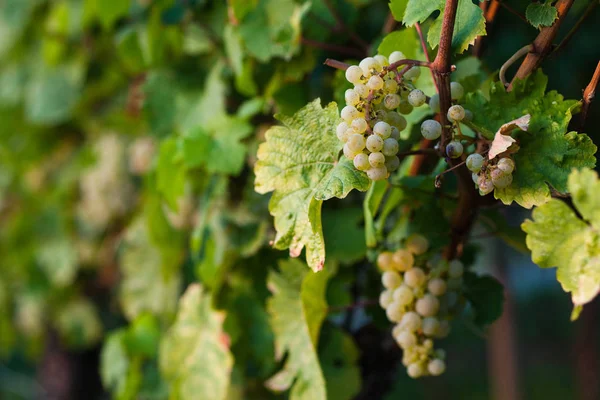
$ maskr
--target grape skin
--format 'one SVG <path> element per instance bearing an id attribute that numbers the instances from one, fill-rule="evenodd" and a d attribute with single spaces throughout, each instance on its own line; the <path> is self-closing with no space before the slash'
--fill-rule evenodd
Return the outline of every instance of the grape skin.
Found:
<path id="1" fill-rule="evenodd" d="M 442 128 L 441 124 L 437 121 L 430 119 L 424 121 L 421 125 L 421 133 L 424 138 L 430 140 L 435 140 L 440 137 L 442 132 Z"/>
<path id="2" fill-rule="evenodd" d="M 369 160 L 369 162 L 373 168 L 379 168 L 384 167 L 385 161 L 385 156 L 380 152 L 373 152 L 368 156 Z"/>
<path id="3" fill-rule="evenodd" d="M 359 153 L 354 157 L 353 162 L 354 166 L 359 170 L 361 171 L 365 171 L 369 169 L 371 167 L 369 161 L 368 156 L 364 153 Z"/>
<path id="4" fill-rule="evenodd" d="M 447 116 L 450 121 L 460 121 L 464 119 L 465 115 L 465 111 L 463 107 L 459 105 L 452 105 L 448 110 Z"/>
<path id="5" fill-rule="evenodd" d="M 374 181 L 383 180 L 387 178 L 388 172 L 386 168 L 384 167 L 380 167 L 382 168 L 371 168 L 367 171 L 367 175 L 370 179 Z"/>
<path id="6" fill-rule="evenodd" d="M 424 92 L 418 89 L 414 89 L 409 93 L 408 98 L 408 102 L 414 107 L 419 107 L 425 103 L 426 99 Z"/>
<path id="7" fill-rule="evenodd" d="M 383 140 L 382 153 L 386 156 L 391 157 L 396 155 L 398 153 L 399 147 L 398 143 L 395 139 L 391 138 L 390 138 Z"/>
<path id="8" fill-rule="evenodd" d="M 483 165 L 484 161 L 484 157 L 477 153 L 472 153 L 474 154 L 469 155 L 466 160 L 466 165 L 469 170 L 473 172 L 479 172 L 481 169 Z"/>
<path id="9" fill-rule="evenodd" d="M 463 146 L 460 142 L 456 141 L 451 141 L 446 147 L 446 154 L 451 158 L 457 158 L 461 156 L 463 152 Z"/>

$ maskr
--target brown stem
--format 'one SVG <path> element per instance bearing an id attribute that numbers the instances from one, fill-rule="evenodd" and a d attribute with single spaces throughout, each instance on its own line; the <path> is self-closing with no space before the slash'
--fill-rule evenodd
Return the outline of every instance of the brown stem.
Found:
<path id="1" fill-rule="evenodd" d="M 398 61 L 397 61 L 384 68 L 385 69 L 381 72 L 380 76 L 384 76 L 388 71 L 392 71 L 397 70 L 400 66 L 405 65 L 414 66 L 418 66 L 422 67 L 431 68 L 431 63 L 424 61 L 409 59 L 403 59 Z"/>
<path id="2" fill-rule="evenodd" d="M 338 53 L 361 58 L 365 54 L 361 50 L 349 47 L 321 42 L 310 39 L 301 36 L 301 43 L 307 46 Z"/>
<path id="3" fill-rule="evenodd" d="M 532 50 L 533 46 L 530 44 L 523 47 L 513 54 L 501 67 L 499 73 L 499 79 L 506 88 L 510 84 L 506 80 L 505 76 L 507 69 L 515 63 L 519 59 L 524 56 Z"/>
<path id="4" fill-rule="evenodd" d="M 395 19 L 391 11 L 388 15 L 386 20 L 382 29 L 382 34 L 385 35 L 389 34 L 391 32 L 395 29 L 397 21 Z"/>
<path id="5" fill-rule="evenodd" d="M 599 61 L 596 68 L 594 73 L 589 83 L 585 89 L 583 93 L 582 107 L 580 121 L 580 131 L 582 131 L 586 121 L 591 102 L 592 102 L 595 96 L 596 87 L 597 87 L 600 80 L 600 61 Z"/>
<path id="6" fill-rule="evenodd" d="M 503 1 L 498 1 L 499 5 L 506 9 L 509 12 L 516 16 L 527 24 L 529 25 L 529 23 L 526 17 L 522 14 L 514 9 Z"/>
<path id="7" fill-rule="evenodd" d="M 417 23 L 415 23 L 415 28 L 417 31 L 421 45 L 425 58 L 428 63 L 431 63 L 430 57 L 428 51 L 427 45 L 424 39 L 423 33 L 420 25 L 417 21 Z M 430 68 L 430 74 L 431 72 L 432 79 L 436 87 L 436 91 L 439 91 L 437 87 L 437 83 L 435 79 L 435 77 L 432 70 Z"/>
<path id="8" fill-rule="evenodd" d="M 346 71 L 350 66 L 349 64 L 329 58 L 325 60 L 324 65 L 330 66 L 330 67 Z"/>
<path id="9" fill-rule="evenodd" d="M 508 89 L 510 91 L 515 80 L 516 79 L 523 79 L 536 69 L 538 68 L 544 57 L 552 50 L 552 43 L 557 34 L 566 14 L 575 0 L 559 0 L 555 5 L 558 12 L 558 18 L 552 26 L 548 27 L 542 28 L 540 32 L 532 44 L 534 49 L 528 54 L 518 70 Z"/>
<path id="10" fill-rule="evenodd" d="M 553 55 L 558 54 L 559 51 L 565 48 L 566 45 L 572 38 L 579 29 L 583 23 L 596 7 L 600 2 L 593 0 L 586 9 L 582 15 L 576 23 L 571 29 L 568 33 L 553 51 L 552 53 Z"/>

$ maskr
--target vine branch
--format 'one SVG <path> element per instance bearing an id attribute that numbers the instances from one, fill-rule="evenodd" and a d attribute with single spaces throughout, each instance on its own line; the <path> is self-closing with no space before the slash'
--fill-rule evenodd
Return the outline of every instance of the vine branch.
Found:
<path id="1" fill-rule="evenodd" d="M 512 55 L 501 67 L 499 73 L 499 78 L 502 83 L 505 87 L 508 87 L 510 83 L 506 79 L 505 77 L 507 69 L 515 63 L 519 59 L 524 56 L 532 50 L 533 50 L 533 46 L 530 44 L 525 46 L 524 46 Z"/>
<path id="2" fill-rule="evenodd" d="M 589 83 L 585 89 L 583 95 L 580 125 L 580 131 L 583 130 L 589 109 L 592 102 L 595 96 L 595 92 L 597 87 L 600 80 L 600 60 L 597 65 L 594 73 Z"/>
<path id="3" fill-rule="evenodd" d="M 552 54 L 557 54 L 561 50 L 565 48 L 567 43 L 568 43 L 579 29 L 583 23 L 589 16 L 599 4 L 599 1 L 593 0 L 586 9 L 582 15 L 568 33 L 553 51 Z"/>

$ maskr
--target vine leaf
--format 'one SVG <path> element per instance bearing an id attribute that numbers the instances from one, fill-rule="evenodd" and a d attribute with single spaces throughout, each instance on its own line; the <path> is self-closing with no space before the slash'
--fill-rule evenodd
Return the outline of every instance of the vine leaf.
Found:
<path id="1" fill-rule="evenodd" d="M 485 20 L 482 9 L 469 0 L 459 0 L 458 5 L 452 42 L 452 47 L 456 53 L 462 53 L 473 43 L 477 37 L 486 35 Z M 427 38 L 429 45 L 433 48 L 437 47 L 440 40 L 445 2 L 444 0 L 433 0 L 429 1 L 415 0 L 409 0 L 404 15 L 403 21 L 407 26 L 411 26 L 418 22 L 424 22 L 430 15 L 436 11 L 440 11 L 440 15 L 435 20 L 431 26 Z"/>
<path id="2" fill-rule="evenodd" d="M 473 123 L 495 133 L 505 123 L 527 114 L 531 115 L 528 132 L 517 132 L 512 135 L 518 140 L 519 150 L 514 156 L 516 168 L 513 174 L 513 183 L 508 188 L 495 190 L 495 197 L 507 205 L 515 201 L 523 207 L 528 208 L 546 203 L 551 197 L 550 186 L 562 193 L 567 192 L 567 179 L 572 168 L 594 167 L 596 162 L 594 155 L 597 148 L 586 134 L 566 131 L 573 112 L 579 107 L 580 103 L 574 100 L 566 100 L 554 90 L 546 93 L 547 77 L 539 70 L 523 80 L 516 81 L 511 92 L 507 92 L 501 83 L 497 82 L 490 87 L 489 100 L 480 92 L 468 94 L 465 107 L 471 110 L 474 115 Z"/>
<path id="3" fill-rule="evenodd" d="M 471 304 L 475 313 L 474 320 L 476 326 L 483 327 L 492 323 L 502 315 L 504 300 L 504 289 L 502 284 L 497 280 L 490 276 L 479 276 L 470 272 L 465 275 L 465 282 L 466 288 L 465 295 Z"/>
<path id="4" fill-rule="evenodd" d="M 502 125 L 496 133 L 491 145 L 488 155 L 489 160 L 495 158 L 499 154 L 505 152 L 516 140 L 510 136 L 510 132 L 517 128 L 527 132 L 531 116 L 527 114 L 521 117 Z"/>
<path id="5" fill-rule="evenodd" d="M 533 26 L 538 29 L 543 26 L 551 26 L 558 17 L 558 13 L 556 7 L 552 6 L 550 1 L 546 1 L 543 3 L 533 3 L 529 4 L 526 10 L 526 17 L 529 23 Z"/>
<path id="6" fill-rule="evenodd" d="M 571 193 L 574 206 L 583 219 L 579 218 L 575 212 L 564 202 L 554 199 L 532 211 L 533 220 L 526 220 L 521 227 L 527 233 L 526 244 L 532 252 L 532 260 L 542 268 L 557 267 L 557 278 L 564 290 L 572 293 L 572 301 L 577 308 L 591 301 L 597 294 L 600 288 L 600 201 L 597 196 L 600 191 L 600 181 L 596 172 L 587 168 L 580 171 L 574 169 L 568 180 L 568 188 Z M 576 313 L 572 317 L 576 319 Z"/>
<path id="7" fill-rule="evenodd" d="M 325 290 L 329 276 L 328 272 L 312 273 L 306 270 L 303 263 L 297 260 L 287 260 L 279 262 L 280 272 L 271 271 L 268 277 L 267 284 L 273 295 L 267 302 L 267 308 L 271 318 L 271 323 L 275 336 L 275 347 L 276 357 L 279 361 L 287 354 L 286 362 L 282 370 L 265 383 L 271 390 L 282 391 L 291 387 L 290 400 L 327 400 L 325 381 L 317 353 L 318 341 L 321 325 L 327 314 L 327 305 L 325 299 Z"/>
<path id="8" fill-rule="evenodd" d="M 324 328 L 323 342 L 320 348 L 319 358 L 321 359 L 329 398 L 343 400 L 350 400 L 356 397 L 361 388 L 361 375 L 358 363 L 360 356 L 359 350 L 353 340 L 352 336 L 338 328 L 334 328 L 326 330 Z"/>
<path id="9" fill-rule="evenodd" d="M 323 109 L 318 98 L 300 110 L 292 117 L 276 116 L 284 125 L 270 128 L 266 134 L 266 142 L 260 145 L 257 155 L 255 189 L 260 194 L 274 191 L 269 204 L 269 209 L 275 220 L 274 224 L 277 232 L 273 246 L 278 249 L 289 248 L 291 257 L 298 257 L 305 246 L 308 265 L 315 271 L 322 269 L 325 261 L 325 250 L 321 220 L 321 208 L 323 201 L 333 197 L 345 198 L 352 189 L 366 191 L 370 183 L 365 173 L 356 170 L 350 161 L 345 158 L 338 160 L 342 145 L 335 135 L 335 128 L 339 121 L 337 105 L 333 102 Z"/>
<path id="10" fill-rule="evenodd" d="M 233 358 L 227 345 L 227 341 L 222 329 L 223 315 L 211 309 L 211 296 L 198 284 L 191 284 L 180 300 L 179 310 L 174 324 L 161 341 L 159 353 L 159 364 L 164 377 L 170 383 L 172 391 L 177 394 L 174 398 L 185 399 L 207 398 L 218 400 L 222 400 L 226 398 L 233 362 Z"/>

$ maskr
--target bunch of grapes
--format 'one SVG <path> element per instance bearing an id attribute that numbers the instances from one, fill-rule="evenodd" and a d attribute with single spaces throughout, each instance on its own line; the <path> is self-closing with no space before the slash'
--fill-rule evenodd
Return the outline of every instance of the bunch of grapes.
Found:
<path id="1" fill-rule="evenodd" d="M 400 162 L 398 156 L 400 132 L 406 128 L 408 122 L 401 114 L 409 114 L 416 107 L 422 106 L 426 101 L 426 96 L 420 89 L 415 89 L 412 82 L 420 76 L 419 67 L 412 67 L 402 75 L 394 68 L 388 68 L 391 64 L 406 58 L 403 53 L 396 51 L 387 58 L 381 55 L 365 58 L 357 65 L 350 66 L 346 71 L 346 79 L 355 86 L 345 92 L 346 105 L 341 111 L 342 122 L 337 126 L 337 136 L 344 144 L 343 151 L 345 156 L 352 160 L 357 169 L 366 172 L 370 179 L 375 180 L 387 179 L 389 173 L 398 169 Z"/>
<path id="2" fill-rule="evenodd" d="M 467 157 L 466 162 L 467 167 L 472 173 L 472 177 L 479 190 L 480 195 L 484 196 L 492 192 L 495 188 L 502 189 L 510 186 L 513 180 L 512 173 L 515 168 L 515 162 L 509 157 L 496 158 L 486 161 L 483 156 L 477 153 L 473 153 Z"/>
<path id="3" fill-rule="evenodd" d="M 386 251 L 379 254 L 377 261 L 378 267 L 383 271 L 382 282 L 385 289 L 380 296 L 379 302 L 381 307 L 385 309 L 387 317 L 390 321 L 396 324 L 392 331 L 393 337 L 403 350 L 403 363 L 407 368 L 408 375 L 413 378 L 430 375 L 435 376 L 442 374 L 445 370 L 445 351 L 434 348 L 434 340 L 446 337 L 450 330 L 449 320 L 457 313 L 464 300 L 461 294 L 463 282 L 462 277 L 464 270 L 463 264 L 458 260 L 447 261 L 438 256 L 434 258 L 428 257 L 429 243 L 425 237 L 417 234 L 408 237 L 404 247 L 392 252 Z"/>

